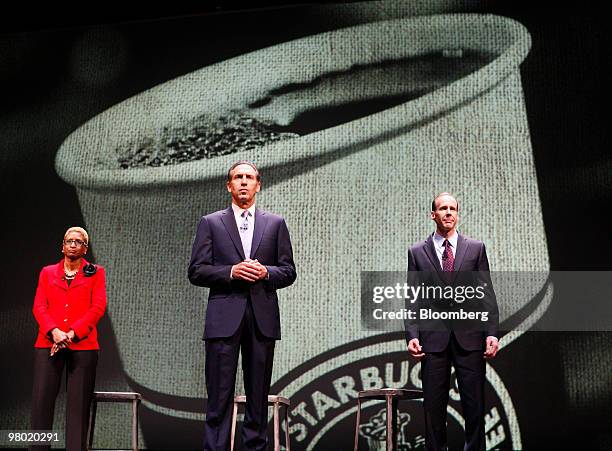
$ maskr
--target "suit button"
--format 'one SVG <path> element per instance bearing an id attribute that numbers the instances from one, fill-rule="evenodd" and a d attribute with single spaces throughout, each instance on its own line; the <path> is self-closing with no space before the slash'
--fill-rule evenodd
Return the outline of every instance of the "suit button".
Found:
<path id="1" fill-rule="evenodd" d="M 66 304 L 65 307 L 68 307 L 68 304 Z"/>
<path id="2" fill-rule="evenodd" d="M 68 321 L 67 317 L 65 320 L 64 318 L 64 322 L 67 322 Z"/>

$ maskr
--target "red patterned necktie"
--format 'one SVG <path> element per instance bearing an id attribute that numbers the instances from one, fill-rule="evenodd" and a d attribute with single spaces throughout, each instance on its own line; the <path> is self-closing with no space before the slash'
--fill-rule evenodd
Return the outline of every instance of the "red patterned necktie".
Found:
<path id="1" fill-rule="evenodd" d="M 454 271 L 454 256 L 452 251 L 451 246 L 448 240 L 445 240 L 443 244 L 444 248 L 445 248 L 442 257 L 442 268 L 444 272 L 450 272 Z"/>

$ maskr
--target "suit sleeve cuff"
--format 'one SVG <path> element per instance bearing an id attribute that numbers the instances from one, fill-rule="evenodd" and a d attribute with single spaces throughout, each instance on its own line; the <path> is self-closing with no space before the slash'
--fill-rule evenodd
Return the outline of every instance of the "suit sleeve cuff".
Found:
<path id="1" fill-rule="evenodd" d="M 72 326 L 72 330 L 74 330 L 75 334 L 79 339 L 80 340 L 84 338 L 89 334 L 90 330 L 88 326 L 86 325 L 82 325 L 76 324 Z"/>

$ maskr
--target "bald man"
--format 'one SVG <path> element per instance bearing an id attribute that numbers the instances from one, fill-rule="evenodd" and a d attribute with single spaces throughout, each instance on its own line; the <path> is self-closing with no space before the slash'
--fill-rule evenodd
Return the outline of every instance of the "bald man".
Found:
<path id="1" fill-rule="evenodd" d="M 498 349 L 498 311 L 494 292 L 488 276 L 489 268 L 485 245 L 481 242 L 456 233 L 459 207 L 454 195 L 444 192 L 435 197 L 431 206 L 431 218 L 435 224 L 436 229 L 427 239 L 410 247 L 408 253 L 408 267 L 409 281 L 419 279 L 415 272 L 426 272 L 442 286 L 456 286 L 459 271 L 463 275 L 473 275 L 477 278 L 483 275 L 487 283 L 486 308 L 489 320 L 479 328 L 449 326 L 450 322 L 440 323 L 435 327 L 425 327 L 417 321 L 407 322 L 406 335 L 409 353 L 421 362 L 421 376 L 423 384 L 427 450 L 442 450 L 447 448 L 446 429 L 446 417 L 450 386 L 451 364 L 455 367 L 465 424 L 465 451 L 485 451 L 484 409 L 485 359 L 494 358 Z M 451 311 L 456 303 L 451 300 L 447 305 Z"/>

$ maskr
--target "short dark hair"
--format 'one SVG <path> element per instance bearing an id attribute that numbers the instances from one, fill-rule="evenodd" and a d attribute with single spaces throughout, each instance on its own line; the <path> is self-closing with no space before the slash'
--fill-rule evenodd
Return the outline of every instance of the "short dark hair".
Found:
<path id="1" fill-rule="evenodd" d="M 436 210 L 436 206 L 435 203 L 437 199 L 443 196 L 449 196 L 454 198 L 456 202 L 457 206 L 457 212 L 459 209 L 459 205 L 457 200 L 455 196 L 448 192 L 440 192 L 432 201 L 431 206 L 431 210 L 432 212 Z"/>
<path id="2" fill-rule="evenodd" d="M 227 175 L 228 181 L 231 181 L 231 171 L 238 166 L 241 165 L 245 164 L 250 166 L 257 172 L 256 177 L 257 181 L 261 181 L 261 177 L 258 169 L 255 164 L 249 161 L 245 160 L 241 160 L 236 162 L 229 168 Z"/>

